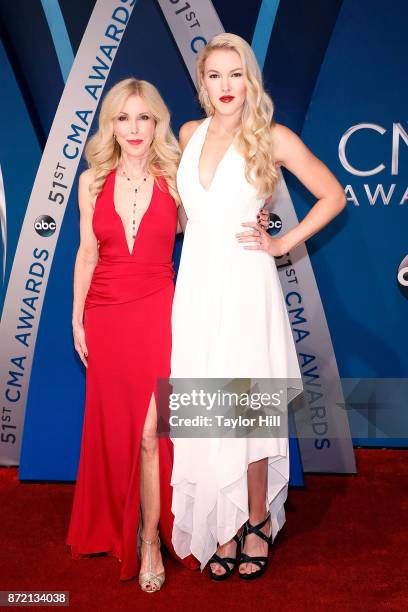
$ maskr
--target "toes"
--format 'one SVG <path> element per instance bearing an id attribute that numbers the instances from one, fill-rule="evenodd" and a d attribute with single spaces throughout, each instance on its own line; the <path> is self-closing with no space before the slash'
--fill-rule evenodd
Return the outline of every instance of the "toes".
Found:
<path id="1" fill-rule="evenodd" d="M 219 564 L 210 564 L 211 569 L 214 574 L 219 575 L 220 575 L 226 572 L 225 571 Z"/>
<path id="2" fill-rule="evenodd" d="M 239 572 L 242 574 L 250 574 L 254 572 L 258 569 L 254 564 L 250 563 L 244 563 L 240 565 Z"/>

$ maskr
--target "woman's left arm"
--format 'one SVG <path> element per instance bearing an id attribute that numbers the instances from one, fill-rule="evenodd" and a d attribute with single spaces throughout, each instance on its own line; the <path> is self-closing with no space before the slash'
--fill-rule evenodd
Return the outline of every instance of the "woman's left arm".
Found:
<path id="1" fill-rule="evenodd" d="M 253 243 L 243 248 L 254 250 L 264 250 L 275 256 L 280 256 L 288 252 L 318 232 L 343 210 L 346 205 L 346 197 L 342 186 L 325 164 L 315 156 L 312 152 L 292 130 L 280 124 L 274 124 L 273 129 L 274 156 L 277 161 L 277 165 L 283 165 L 299 179 L 302 183 L 318 200 L 300 223 L 281 237 L 272 237 L 256 223 L 247 222 L 241 225 L 253 228 L 237 234 L 238 241 L 244 243 Z"/>

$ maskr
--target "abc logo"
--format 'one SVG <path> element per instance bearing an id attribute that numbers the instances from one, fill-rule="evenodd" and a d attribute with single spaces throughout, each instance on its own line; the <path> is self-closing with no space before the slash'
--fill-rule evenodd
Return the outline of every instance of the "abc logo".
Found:
<path id="1" fill-rule="evenodd" d="M 269 218 L 269 223 L 268 232 L 270 235 L 274 235 L 278 233 L 282 230 L 282 221 L 278 215 L 273 213 L 270 213 Z"/>
<path id="2" fill-rule="evenodd" d="M 56 228 L 56 224 L 53 218 L 47 215 L 41 215 L 35 220 L 34 227 L 36 231 L 40 236 L 44 237 L 48 237 L 54 234 Z"/>
<path id="3" fill-rule="evenodd" d="M 399 289 L 404 296 L 408 299 L 408 254 L 402 261 L 399 266 L 397 274 L 397 281 Z"/>

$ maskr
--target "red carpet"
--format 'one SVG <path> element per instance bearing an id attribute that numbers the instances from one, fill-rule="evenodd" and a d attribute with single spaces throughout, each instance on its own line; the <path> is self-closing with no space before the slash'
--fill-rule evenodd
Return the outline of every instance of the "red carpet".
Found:
<path id="1" fill-rule="evenodd" d="M 1 514 L 1 559 L 0 586 L 2 590 L 64 590 L 70 592 L 70 610 L 159 610 L 188 612 L 197 610 L 201 612 L 222 610 L 293 611 L 408 611 L 408 546 L 407 523 L 408 500 L 406 452 L 399 450 L 377 450 L 357 449 L 356 454 L 359 473 L 355 476 L 307 475 L 305 489 L 290 491 L 287 506 L 287 523 L 275 541 L 271 554 L 269 571 L 257 581 L 246 583 L 235 575 L 226 583 L 211 583 L 206 573 L 190 572 L 166 558 L 167 580 L 160 594 L 143 594 L 135 580 L 119 583 L 119 565 L 115 559 L 103 557 L 73 561 L 64 544 L 72 501 L 74 485 L 61 483 L 20 483 L 15 468 L 0 468 Z"/>

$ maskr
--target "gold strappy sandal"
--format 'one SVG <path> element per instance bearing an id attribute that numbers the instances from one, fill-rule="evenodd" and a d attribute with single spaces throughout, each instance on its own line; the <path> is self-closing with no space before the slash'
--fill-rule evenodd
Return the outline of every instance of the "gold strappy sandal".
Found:
<path id="1" fill-rule="evenodd" d="M 141 557 L 141 543 L 143 542 L 148 545 L 148 554 L 149 570 L 143 574 L 139 573 L 139 583 L 141 588 L 144 592 L 151 593 L 159 591 L 165 580 L 165 571 L 158 574 L 152 573 L 151 545 L 158 542 L 160 547 L 160 539 L 157 533 L 157 539 L 151 541 L 143 539 L 139 531 L 139 538 L 138 549 L 140 559 Z M 149 583 L 155 587 L 155 588 L 148 589 L 147 586 Z"/>

